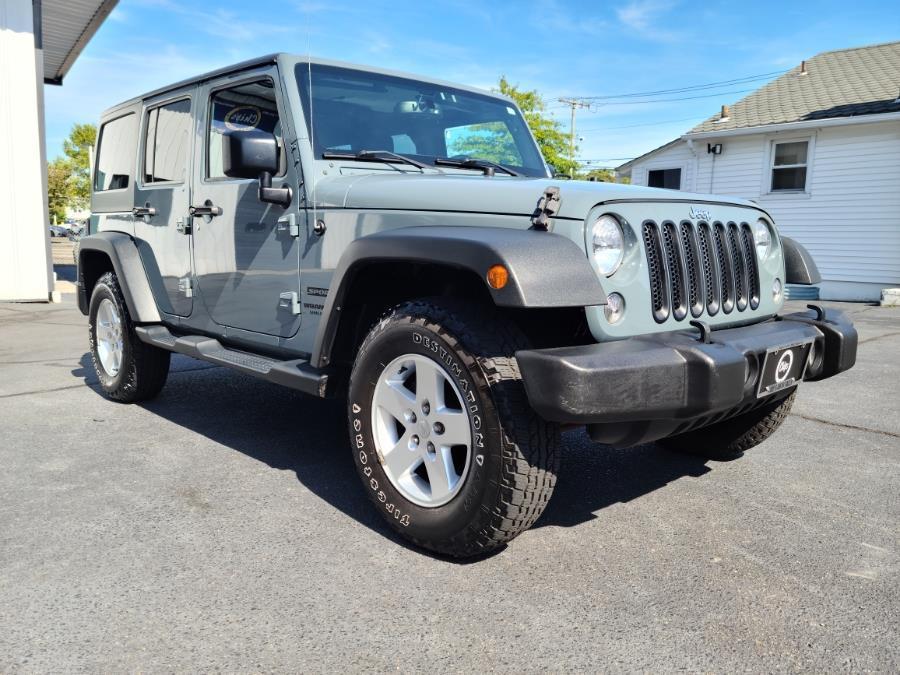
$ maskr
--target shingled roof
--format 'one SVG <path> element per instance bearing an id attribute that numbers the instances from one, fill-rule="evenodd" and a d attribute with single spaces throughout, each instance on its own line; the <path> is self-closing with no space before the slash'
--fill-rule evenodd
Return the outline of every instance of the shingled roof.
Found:
<path id="1" fill-rule="evenodd" d="M 798 66 L 730 106 L 727 119 L 720 121 L 721 114 L 717 114 L 692 129 L 688 134 L 722 131 L 786 123 L 894 112 L 900 112 L 900 41 L 863 47 L 820 53 L 804 63 L 806 74 L 802 74 L 802 66 Z"/>

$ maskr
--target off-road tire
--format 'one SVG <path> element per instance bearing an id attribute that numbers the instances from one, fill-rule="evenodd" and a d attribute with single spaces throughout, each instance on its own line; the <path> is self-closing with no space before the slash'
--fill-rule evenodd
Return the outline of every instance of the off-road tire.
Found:
<path id="1" fill-rule="evenodd" d="M 366 493 L 392 528 L 417 545 L 446 556 L 462 558 L 483 554 L 505 544 L 535 523 L 546 507 L 554 489 L 558 468 L 559 427 L 540 418 L 529 406 L 514 352 L 529 345 L 515 325 L 498 315 L 493 308 L 473 308 L 443 299 L 406 302 L 387 313 L 371 330 L 358 350 L 349 383 L 348 406 L 352 452 Z M 458 493 L 445 505 L 427 508 L 406 499 L 389 480 L 379 460 L 372 433 L 372 401 L 377 379 L 388 363 L 406 353 L 426 355 L 444 366 L 460 391 L 471 392 L 469 410 L 474 439 L 469 470 Z"/>
<path id="2" fill-rule="evenodd" d="M 669 449 L 717 460 L 729 460 L 739 457 L 746 451 L 760 444 L 774 433 L 781 425 L 791 410 L 796 394 L 795 388 L 790 394 L 744 414 L 721 422 L 660 440 L 660 444 Z"/>
<path id="3" fill-rule="evenodd" d="M 91 359 L 102 389 L 108 398 L 125 403 L 132 403 L 151 399 L 157 395 L 166 383 L 170 362 L 170 352 L 144 343 L 138 338 L 117 278 L 113 272 L 107 272 L 98 279 L 92 291 L 89 309 L 89 335 Z M 122 362 L 116 375 L 109 375 L 103 367 L 98 356 L 96 333 L 96 317 L 98 308 L 102 299 L 111 299 L 122 320 L 123 348 Z"/>

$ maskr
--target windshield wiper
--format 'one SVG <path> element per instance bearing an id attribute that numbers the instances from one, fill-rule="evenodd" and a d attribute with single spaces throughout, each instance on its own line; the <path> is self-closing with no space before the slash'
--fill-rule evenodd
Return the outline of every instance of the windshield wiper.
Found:
<path id="1" fill-rule="evenodd" d="M 356 153 L 348 152 L 338 152 L 326 151 L 322 153 L 322 159 L 340 159 L 377 162 L 386 163 L 405 163 L 416 167 L 423 170 L 430 167 L 426 164 L 405 156 L 386 150 L 362 150 Z"/>
<path id="2" fill-rule="evenodd" d="M 517 177 L 521 177 L 523 174 L 498 163 L 483 159 L 472 158 L 460 159 L 437 157 L 434 162 L 435 165 L 440 165 L 451 166 L 469 169 L 479 169 L 483 171 L 484 175 L 493 175 L 495 170 L 499 170 L 511 176 Z"/>

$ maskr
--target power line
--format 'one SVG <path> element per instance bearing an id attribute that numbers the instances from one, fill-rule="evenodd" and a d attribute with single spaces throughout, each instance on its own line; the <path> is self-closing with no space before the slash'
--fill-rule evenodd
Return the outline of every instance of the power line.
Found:
<path id="1" fill-rule="evenodd" d="M 686 97 L 673 98 L 653 99 L 626 101 L 604 101 L 593 104 L 599 107 L 617 105 L 636 105 L 650 103 L 672 102 L 681 101 L 723 96 L 734 94 L 744 93 L 754 91 L 754 89 L 746 89 L 744 90 L 736 90 Z"/>
<path id="2" fill-rule="evenodd" d="M 695 85 L 688 85 L 683 87 L 677 88 L 640 92 L 636 92 L 608 95 L 586 96 L 579 97 L 582 99 L 589 100 L 600 100 L 654 96 L 678 93 L 708 89 L 747 83 L 770 78 L 776 75 L 780 75 L 788 71 L 786 70 L 781 70 L 766 73 L 727 80 Z"/>
<path id="3" fill-rule="evenodd" d="M 684 118 L 673 120 L 669 120 L 653 122 L 609 127 L 582 127 L 582 131 L 607 131 L 661 125 L 689 121 L 699 121 L 704 119 L 709 116 L 695 117 Z"/>

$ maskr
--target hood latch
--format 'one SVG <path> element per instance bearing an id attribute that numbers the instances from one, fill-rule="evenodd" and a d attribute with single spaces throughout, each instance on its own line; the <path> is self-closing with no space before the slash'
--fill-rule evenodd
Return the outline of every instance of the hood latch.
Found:
<path id="1" fill-rule="evenodd" d="M 557 186 L 551 186 L 546 188 L 543 194 L 539 199 L 531 220 L 533 229 L 546 231 L 550 231 L 550 219 L 557 214 L 561 205 L 560 190 Z"/>

